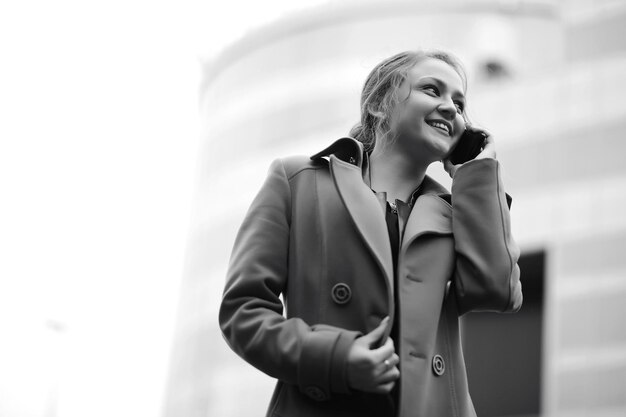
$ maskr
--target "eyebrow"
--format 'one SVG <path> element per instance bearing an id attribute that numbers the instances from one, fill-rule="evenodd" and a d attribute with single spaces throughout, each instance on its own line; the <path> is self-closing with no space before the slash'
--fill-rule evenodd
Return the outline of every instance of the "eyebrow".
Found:
<path id="1" fill-rule="evenodd" d="M 436 77 L 432 76 L 422 76 L 416 81 L 418 82 L 422 81 L 424 79 L 430 79 L 432 80 L 441 87 L 441 86 L 448 87 L 447 84 L 440 79 Z M 453 92 L 453 96 L 465 100 L 465 96 L 461 91 L 457 90 L 456 90 L 454 91 Z"/>

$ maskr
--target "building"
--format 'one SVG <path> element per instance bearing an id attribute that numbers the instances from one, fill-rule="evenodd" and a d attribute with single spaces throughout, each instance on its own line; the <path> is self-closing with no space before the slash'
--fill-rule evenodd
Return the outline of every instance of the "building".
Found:
<path id="1" fill-rule="evenodd" d="M 618 1 L 571 0 L 567 1 L 353 1 L 329 3 L 285 18 L 248 34 L 204 66 L 199 105 L 205 121 L 200 153 L 195 207 L 164 413 L 168 417 L 262 415 L 275 382 L 240 360 L 224 343 L 216 321 L 228 258 L 237 228 L 272 159 L 291 154 L 312 154 L 329 142 L 344 135 L 358 119 L 359 91 L 368 72 L 378 61 L 401 50 L 425 47 L 450 49 L 465 62 L 470 79 L 468 96 L 472 118 L 495 134 L 508 192 L 514 196 L 512 215 L 515 235 L 524 255 L 520 262 L 526 303 L 518 315 L 470 314 L 465 319 L 465 344 L 472 395 L 480 415 L 609 416 L 626 414 L 626 328 L 621 321 L 626 312 L 626 218 L 621 211 L 626 203 L 626 165 L 622 161 L 626 146 L 626 5 Z M 428 172 L 444 184 L 451 183 L 439 165 Z"/>

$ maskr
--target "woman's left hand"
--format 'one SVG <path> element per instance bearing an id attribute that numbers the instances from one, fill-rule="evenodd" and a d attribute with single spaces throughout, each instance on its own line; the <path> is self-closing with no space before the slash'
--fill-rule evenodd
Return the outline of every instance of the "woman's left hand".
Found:
<path id="1" fill-rule="evenodd" d="M 484 129 L 477 128 L 469 126 L 466 128 L 475 131 L 483 132 L 485 136 L 485 141 L 483 147 L 481 151 L 474 159 L 475 160 L 489 158 L 496 159 L 496 155 L 495 144 L 493 137 L 489 132 Z M 443 160 L 444 168 L 451 178 L 453 178 L 456 171 L 462 164 L 453 165 L 451 161 L 447 158 Z"/>

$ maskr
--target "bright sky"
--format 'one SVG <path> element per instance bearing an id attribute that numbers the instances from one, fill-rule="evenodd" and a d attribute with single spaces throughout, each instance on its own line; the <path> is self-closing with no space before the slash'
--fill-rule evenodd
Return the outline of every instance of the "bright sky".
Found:
<path id="1" fill-rule="evenodd" d="M 110 0 L 105 2 L 24 0 L 0 4 L 0 340 L 0 416 L 96 417 L 101 416 L 159 416 L 192 203 L 199 125 L 197 104 L 200 57 L 207 57 L 251 28 L 272 20 L 284 13 L 324 1 L 318 0 L 298 1 L 166 1 Z"/>

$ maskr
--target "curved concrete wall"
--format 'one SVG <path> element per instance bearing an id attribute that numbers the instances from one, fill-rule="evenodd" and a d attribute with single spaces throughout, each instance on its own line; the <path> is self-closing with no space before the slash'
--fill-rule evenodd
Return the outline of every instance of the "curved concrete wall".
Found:
<path id="1" fill-rule="evenodd" d="M 514 7 L 498 1 L 392 2 L 352 2 L 333 7 L 327 5 L 314 10 L 285 18 L 275 25 L 253 32 L 205 66 L 201 103 L 202 114 L 206 116 L 206 132 L 214 153 L 236 151 L 254 151 L 260 147 L 275 146 L 319 133 L 320 141 L 331 140 L 320 135 L 329 131 L 345 132 L 358 118 L 358 95 L 364 79 L 373 66 L 382 59 L 402 50 L 423 48 L 442 48 L 456 53 L 467 66 L 471 89 L 470 94 L 485 82 L 485 64 L 495 63 L 516 78 L 553 67 L 561 63 L 563 47 L 562 30 L 556 11 L 548 2 L 521 2 Z"/>

